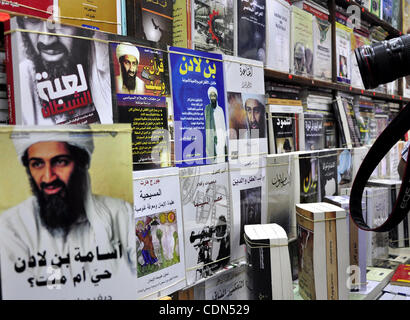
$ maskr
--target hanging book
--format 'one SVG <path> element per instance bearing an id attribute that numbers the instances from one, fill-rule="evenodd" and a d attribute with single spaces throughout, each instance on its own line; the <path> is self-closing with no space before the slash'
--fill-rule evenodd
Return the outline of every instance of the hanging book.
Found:
<path id="1" fill-rule="evenodd" d="M 133 217 L 132 171 L 131 156 L 131 129 L 129 125 L 114 125 L 30 126 L 8 126 L 0 129 L 0 144 L 2 151 L 2 164 L 8 168 L 1 171 L 0 220 L 1 289 L 3 299 L 87 299 L 91 300 L 106 299 L 135 299 L 137 289 L 136 280 L 136 264 L 135 225 Z M 45 180 L 41 176 L 46 167 L 54 173 Z"/>
<path id="2" fill-rule="evenodd" d="M 237 159 L 249 155 L 259 155 L 268 153 L 267 142 L 265 100 L 264 75 L 263 63 L 258 61 L 236 57 L 224 55 L 224 68 L 227 97 L 227 103 L 229 114 L 229 160 Z"/>
<path id="3" fill-rule="evenodd" d="M 174 118 L 175 126 L 175 157 L 177 166 L 185 166 L 205 164 L 225 162 L 227 153 L 227 141 L 225 95 L 222 55 L 174 47 L 170 47 L 170 61 Z"/>
<path id="4" fill-rule="evenodd" d="M 126 42 L 120 42 L 124 37 L 116 36 L 117 43 L 110 43 L 112 76 L 112 83 L 116 83 L 113 89 L 113 98 L 116 104 L 113 113 L 115 123 L 128 123 L 132 125 L 133 156 L 134 170 L 146 169 L 170 166 L 170 152 L 168 126 L 168 108 L 166 98 L 170 93 L 168 66 L 168 56 L 163 50 L 144 46 L 140 46 Z"/>
<path id="5" fill-rule="evenodd" d="M 244 226 L 250 224 L 258 224 L 265 223 L 267 219 L 266 204 L 266 170 L 265 161 L 257 157 L 246 159 L 246 163 L 241 161 L 237 163 L 233 161 L 229 163 L 233 217 L 232 246 L 231 258 L 233 261 L 245 258 L 245 253 Z"/>
<path id="6" fill-rule="evenodd" d="M 318 153 L 312 153 L 308 152 L 306 153 L 301 153 L 298 155 L 299 161 L 299 165 L 300 203 L 308 203 L 317 202 L 319 197 L 319 185 L 318 187 L 319 180 L 318 157 Z"/>
<path id="7" fill-rule="evenodd" d="M 319 201 L 323 201 L 326 196 L 334 196 L 338 194 L 337 171 L 337 155 L 336 150 L 330 150 L 328 151 L 323 151 L 319 153 Z"/>
<path id="8" fill-rule="evenodd" d="M 12 32 L 6 36 L 7 68 L 10 124 L 39 125 L 99 123 L 109 124 L 113 122 L 109 57 L 109 47 L 107 43 L 107 34 L 88 29 L 60 24 L 56 27 L 47 21 L 29 17 L 17 16 L 6 22 L 5 29 Z M 44 30 L 52 34 L 38 34 Z"/>
<path id="9" fill-rule="evenodd" d="M 336 22 L 336 54 L 337 76 L 337 81 L 349 84 L 351 83 L 351 38 L 352 30 L 346 26 Z"/>
<path id="10" fill-rule="evenodd" d="M 137 246 L 137 286 L 136 299 L 157 299 L 176 291 L 186 286 L 185 273 L 182 212 L 180 197 L 178 168 L 166 168 L 160 169 L 134 172 L 134 216 L 136 228 Z M 166 190 L 173 190 L 172 194 Z"/>
<path id="11" fill-rule="evenodd" d="M 172 28 L 173 34 L 172 40 L 173 39 L 172 45 L 179 47 L 192 49 L 192 36 L 193 32 L 192 21 L 192 15 L 193 11 L 192 8 L 192 4 L 193 0 L 175 0 L 173 4 L 173 24 Z"/>
<path id="12" fill-rule="evenodd" d="M 208 165 L 185 168 L 180 168 L 181 199 L 183 208 L 184 226 L 185 260 L 185 264 L 187 281 L 187 285 L 191 285 L 211 276 L 228 264 L 230 260 L 231 248 L 231 235 L 232 225 L 231 204 L 229 188 L 228 167 L 227 163 Z"/>

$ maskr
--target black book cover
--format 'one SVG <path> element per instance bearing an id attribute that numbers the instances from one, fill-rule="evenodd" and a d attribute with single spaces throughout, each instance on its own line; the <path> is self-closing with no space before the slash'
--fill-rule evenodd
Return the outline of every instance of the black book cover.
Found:
<path id="1" fill-rule="evenodd" d="M 338 194 L 337 169 L 337 153 L 334 151 L 326 151 L 320 153 L 319 162 L 320 194 L 319 201 L 323 201 L 326 196 L 333 196 Z"/>
<path id="2" fill-rule="evenodd" d="M 313 203 L 318 201 L 318 153 L 308 153 L 299 155 L 300 182 L 300 203 Z"/>
<path id="3" fill-rule="evenodd" d="M 325 145 L 325 139 L 323 123 L 324 122 L 324 118 L 323 114 L 317 113 L 312 113 L 304 113 L 305 146 L 305 150 L 319 150 L 324 149 Z"/>
<path id="4" fill-rule="evenodd" d="M 237 4 L 238 12 L 238 56 L 245 58 L 257 60 L 261 61 L 265 61 L 266 46 L 265 45 L 265 6 L 266 8 L 265 0 L 238 0 Z"/>
<path id="5" fill-rule="evenodd" d="M 295 114 L 281 113 L 271 113 L 272 119 L 275 143 L 275 148 L 274 152 L 278 154 L 281 153 L 296 151 L 295 134 L 296 134 L 295 130 L 296 126 Z"/>

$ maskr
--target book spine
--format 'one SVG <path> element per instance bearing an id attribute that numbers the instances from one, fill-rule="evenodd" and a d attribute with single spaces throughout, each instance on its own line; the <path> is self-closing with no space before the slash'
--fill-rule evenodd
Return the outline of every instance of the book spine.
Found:
<path id="1" fill-rule="evenodd" d="M 298 106 L 302 106 L 302 101 L 300 100 L 288 99 L 284 99 L 272 98 L 268 97 L 266 100 L 267 105 L 268 104 L 277 105 L 281 105 Z"/>
<path id="2" fill-rule="evenodd" d="M 8 101 L 9 123 L 11 125 L 16 125 L 15 97 L 14 86 L 13 65 L 12 42 L 11 38 L 13 34 L 6 34 L 5 37 L 6 65 L 7 83 Z M 5 32 L 10 31 L 11 27 L 10 23 L 11 21 L 9 18 L 4 24 L 4 28 Z"/>
<path id="3" fill-rule="evenodd" d="M 327 290 L 327 300 L 339 300 L 338 279 L 338 272 L 337 249 L 336 224 L 336 212 L 326 212 L 325 215 L 326 222 L 325 223 L 326 254 L 326 268 Z"/>

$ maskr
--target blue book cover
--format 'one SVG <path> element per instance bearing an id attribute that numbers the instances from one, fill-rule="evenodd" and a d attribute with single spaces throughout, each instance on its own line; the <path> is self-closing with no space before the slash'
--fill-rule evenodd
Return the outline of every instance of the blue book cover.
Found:
<path id="1" fill-rule="evenodd" d="M 382 3 L 382 9 L 381 7 L 382 13 L 382 19 L 387 22 L 387 23 L 392 24 L 393 12 L 393 0 L 383 0 Z"/>
<path id="2" fill-rule="evenodd" d="M 174 116 L 175 140 L 175 164 L 180 167 L 225 162 L 227 153 L 226 110 L 222 55 L 218 54 L 175 47 L 169 47 L 169 54 Z"/>

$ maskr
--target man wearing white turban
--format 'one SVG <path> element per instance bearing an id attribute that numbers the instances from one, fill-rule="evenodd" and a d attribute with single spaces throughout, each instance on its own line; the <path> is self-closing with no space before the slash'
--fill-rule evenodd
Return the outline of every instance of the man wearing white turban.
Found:
<path id="1" fill-rule="evenodd" d="M 92 284 L 98 283 L 102 278 L 120 282 L 125 277 L 128 284 L 136 278 L 136 256 L 132 206 L 124 200 L 92 194 L 88 170 L 94 147 L 92 132 L 87 128 L 75 131 L 63 125 L 52 131 L 42 131 L 37 128 L 27 131 L 13 131 L 12 138 L 19 160 L 25 166 L 34 195 L 19 204 L 7 210 L 0 215 L 0 251 L 3 288 L 3 298 L 31 298 L 38 292 L 38 298 L 71 298 L 89 294 L 85 289 Z M 64 290 L 47 290 L 52 276 L 56 276 L 53 280 L 59 280 Z M 4 289 L 7 285 L 6 279 L 13 281 L 13 291 Z M 136 288 L 119 290 L 126 296 Z M 100 284 L 99 291 L 104 293 L 105 282 Z"/>
<path id="2" fill-rule="evenodd" d="M 206 140 L 206 153 L 207 163 L 220 163 L 225 161 L 226 149 L 226 129 L 224 112 L 222 108 L 218 105 L 218 96 L 217 89 L 211 86 L 208 90 L 208 97 L 210 102 L 205 108 L 205 118 Z"/>
<path id="3" fill-rule="evenodd" d="M 122 43 L 117 46 L 116 51 L 116 55 L 120 65 L 120 75 L 116 77 L 117 93 L 128 94 L 141 94 L 141 95 L 145 93 L 145 82 L 138 77 L 137 75 L 140 58 L 140 53 L 137 47 L 136 47 L 130 43 Z"/>

